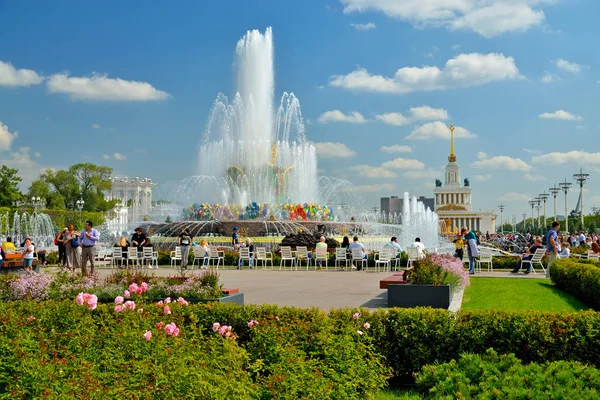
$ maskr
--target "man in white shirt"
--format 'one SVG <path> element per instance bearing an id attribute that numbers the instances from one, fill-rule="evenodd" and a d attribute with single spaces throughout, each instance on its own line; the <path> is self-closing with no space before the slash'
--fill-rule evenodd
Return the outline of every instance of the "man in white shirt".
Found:
<path id="1" fill-rule="evenodd" d="M 586 243 L 586 237 L 582 230 L 580 232 L 578 237 L 579 245 L 582 245 Z"/>
<path id="2" fill-rule="evenodd" d="M 422 259 L 425 258 L 425 247 L 421 242 L 419 237 L 418 236 L 413 244 L 413 245 L 417 250 L 417 257 L 418 259 Z"/>
<path id="3" fill-rule="evenodd" d="M 353 241 L 349 246 L 350 251 L 352 252 L 353 249 L 359 249 L 361 250 L 363 254 L 363 258 L 367 258 L 367 257 L 364 250 L 364 245 L 360 242 L 359 241 L 357 236 L 354 236 Z"/>
<path id="4" fill-rule="evenodd" d="M 402 250 L 400 245 L 398 244 L 398 240 L 395 236 L 391 238 L 390 242 L 386 243 L 386 245 L 384 245 L 384 248 L 394 250 L 395 253 L 401 253 Z"/>

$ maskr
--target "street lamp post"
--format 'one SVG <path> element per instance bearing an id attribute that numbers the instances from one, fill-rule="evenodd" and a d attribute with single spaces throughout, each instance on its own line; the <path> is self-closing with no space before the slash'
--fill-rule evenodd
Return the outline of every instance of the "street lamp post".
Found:
<path id="1" fill-rule="evenodd" d="M 567 198 L 568 192 L 573 183 L 567 182 L 566 177 L 564 182 L 559 183 L 559 186 L 563 191 L 565 195 L 565 231 L 568 235 L 569 232 L 568 225 L 568 200 Z"/>
<path id="2" fill-rule="evenodd" d="M 522 227 L 524 233 L 526 230 L 525 224 L 526 220 L 527 214 L 525 213 L 522 214 L 523 220 Z"/>
<path id="3" fill-rule="evenodd" d="M 83 199 L 80 199 L 76 201 L 76 204 L 78 211 L 79 209 L 80 223 L 82 222 L 82 210 L 84 206 L 85 203 Z"/>
<path id="4" fill-rule="evenodd" d="M 580 169 L 580 173 L 576 174 L 573 175 L 574 180 L 579 183 L 580 187 L 580 218 L 582 230 L 584 227 L 584 211 L 583 190 L 583 186 L 589 178 L 589 174 L 583 173 L 581 167 Z"/>
<path id="5" fill-rule="evenodd" d="M 556 205 L 557 194 L 560 193 L 561 189 L 556 187 L 556 183 L 552 188 L 549 189 L 550 193 L 553 195 L 554 203 L 554 219 L 556 222 L 557 218 L 557 214 Z"/>
<path id="6" fill-rule="evenodd" d="M 543 203 L 543 225 L 545 229 L 547 222 L 546 206 L 546 202 L 549 196 L 549 193 L 548 195 L 545 191 L 541 194 L 539 194 L 539 198 L 542 199 Z"/>
<path id="7" fill-rule="evenodd" d="M 500 209 L 501 215 L 501 234 L 503 234 L 503 211 L 505 207 L 503 204 L 501 204 L 497 207 Z"/>
<path id="8" fill-rule="evenodd" d="M 534 227 L 534 208 L 536 204 L 536 202 L 535 200 L 531 200 L 530 199 L 529 204 L 531 207 L 531 219 L 532 231 Z"/>
<path id="9" fill-rule="evenodd" d="M 541 222 L 540 218 L 541 212 L 540 214 L 541 207 L 541 203 L 542 201 L 540 197 L 533 198 L 536 202 L 537 215 L 537 219 L 538 229 L 541 229 Z"/>

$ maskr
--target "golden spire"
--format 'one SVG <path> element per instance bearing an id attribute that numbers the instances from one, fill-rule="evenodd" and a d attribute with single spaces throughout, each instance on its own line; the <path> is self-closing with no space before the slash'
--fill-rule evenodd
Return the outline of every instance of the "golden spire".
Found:
<path id="1" fill-rule="evenodd" d="M 450 153 L 448 160 L 450 162 L 456 162 L 456 156 L 454 153 L 454 133 L 455 127 L 454 125 L 450 125 L 451 136 Z"/>

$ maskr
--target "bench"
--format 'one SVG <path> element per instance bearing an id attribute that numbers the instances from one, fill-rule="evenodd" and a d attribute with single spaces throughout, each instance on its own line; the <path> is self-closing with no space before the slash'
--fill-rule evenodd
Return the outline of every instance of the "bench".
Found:
<path id="1" fill-rule="evenodd" d="M 239 293 L 239 289 L 237 288 L 224 288 L 221 290 L 224 295 L 230 295 L 234 294 Z"/>
<path id="2" fill-rule="evenodd" d="M 394 274 L 384 279 L 380 280 L 380 289 L 388 289 L 389 284 L 406 284 L 409 282 L 406 278 L 407 272 L 413 267 L 411 267 L 405 270 Z"/>

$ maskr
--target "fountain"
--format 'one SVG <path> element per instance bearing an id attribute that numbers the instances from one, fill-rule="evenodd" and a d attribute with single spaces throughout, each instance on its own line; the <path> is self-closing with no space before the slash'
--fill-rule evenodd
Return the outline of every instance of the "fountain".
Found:
<path id="1" fill-rule="evenodd" d="M 242 226 L 248 236 L 279 237 L 300 231 L 323 232 L 328 234 L 374 236 L 381 245 L 392 236 L 399 236 L 403 246 L 411 244 L 417 236 L 437 247 L 437 216 L 406 193 L 404 215 L 383 215 L 369 210 L 356 187 L 346 180 L 317 176 L 317 161 L 315 148 L 307 141 L 299 100 L 291 93 L 284 92 L 278 106 L 274 106 L 274 51 L 272 30 L 268 27 L 263 34 L 256 30 L 250 31 L 238 41 L 235 51 L 234 67 L 237 89 L 231 102 L 224 94 L 219 93 L 210 112 L 199 154 L 198 175 L 157 186 L 155 197 L 179 205 L 184 215 L 174 217 L 180 221 L 165 223 L 149 223 L 153 234 L 172 237 L 179 234 L 184 227 L 190 227 L 194 236 L 206 236 L 220 240 L 225 244 L 233 226 Z"/>
<path id="2" fill-rule="evenodd" d="M 28 237 L 30 237 L 38 250 L 46 250 L 54 248 L 54 238 L 56 231 L 53 223 L 48 214 L 35 212 L 31 214 L 23 212 L 20 216 L 18 212 L 13 213 L 12 224 L 9 212 L 0 215 L 0 240 L 3 244 L 7 237 L 11 237 L 17 248 Z"/>

